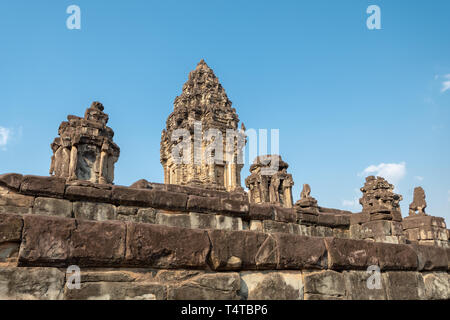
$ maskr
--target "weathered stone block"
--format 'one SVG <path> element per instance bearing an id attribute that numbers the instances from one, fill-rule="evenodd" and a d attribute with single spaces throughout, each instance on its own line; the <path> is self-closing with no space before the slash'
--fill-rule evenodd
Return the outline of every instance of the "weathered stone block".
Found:
<path id="1" fill-rule="evenodd" d="M 126 232 L 124 224 L 119 222 L 110 222 L 76 221 L 73 219 L 68 219 L 46 216 L 36 216 L 24 216 L 24 224 L 22 245 L 19 254 L 19 265 L 24 266 L 67 266 L 74 263 L 80 266 L 106 266 L 111 265 L 116 266 L 122 262 L 124 256 L 125 236 Z"/>
<path id="2" fill-rule="evenodd" d="M 56 300 L 62 298 L 62 292 L 64 284 L 64 273 L 55 268 L 29 268 L 3 267 L 0 270 L 0 300 Z"/>
<path id="3" fill-rule="evenodd" d="M 252 231 L 263 232 L 263 222 L 259 220 L 251 220 L 250 222 L 249 229 Z"/>
<path id="4" fill-rule="evenodd" d="M 291 225 L 287 223 L 274 221 L 270 220 L 265 220 L 261 223 L 263 223 L 263 228 L 264 232 L 271 233 L 277 233 L 281 232 L 282 233 L 293 233 L 293 230 Z"/>
<path id="5" fill-rule="evenodd" d="M 380 279 L 380 288 L 374 287 L 374 284 L 370 278 L 371 276 L 375 276 L 371 272 L 363 271 L 345 271 L 343 274 L 345 279 L 347 299 L 354 300 L 387 300 L 386 289 L 386 285 L 383 280 L 385 279 L 379 273 Z"/>
<path id="6" fill-rule="evenodd" d="M 20 188 L 21 183 L 23 179 L 23 177 L 21 174 L 11 173 L 6 173 L 8 174 L 4 174 L 0 175 L 0 185 L 2 185 L 11 188 L 15 190 L 19 190 Z"/>
<path id="7" fill-rule="evenodd" d="M 279 233 L 276 233 L 272 235 L 277 243 L 279 262 L 276 269 L 294 269 L 301 270 L 306 268 L 315 269 L 321 269 L 326 268 L 326 248 L 323 239 L 312 237 L 307 237 L 299 235 Z"/>
<path id="8" fill-rule="evenodd" d="M 274 215 L 273 208 L 273 206 L 269 204 L 252 204 L 252 202 L 249 206 L 249 219 L 254 220 L 272 220 Z"/>
<path id="9" fill-rule="evenodd" d="M 179 285 L 170 285 L 168 291 L 168 300 L 235 300 L 239 299 L 238 293 L 240 289 L 240 279 L 238 273 L 207 273 L 195 277 L 183 282 Z"/>
<path id="10" fill-rule="evenodd" d="M 343 239 L 333 238 L 326 238 L 325 241 L 328 252 L 328 268 L 335 270 L 354 269 L 352 270 L 365 269 L 371 265 L 378 265 L 379 261 L 376 247 L 370 242 L 362 240 Z"/>
<path id="11" fill-rule="evenodd" d="M 135 266 L 165 268 L 206 268 L 206 258 L 209 252 L 210 244 L 207 232 L 202 230 L 188 229 L 149 224 L 145 224 L 127 223 L 127 235 L 126 264 Z"/>
<path id="12" fill-rule="evenodd" d="M 304 273 L 304 286 L 305 294 L 318 294 L 339 297 L 344 297 L 346 293 L 344 277 L 342 273 L 337 272 L 329 270 L 324 271 L 308 273 Z"/>
<path id="13" fill-rule="evenodd" d="M 152 200 L 152 207 L 156 208 L 172 210 L 173 211 L 185 211 L 186 209 L 188 197 L 187 194 L 164 191 L 155 190 L 151 191 L 154 193 Z"/>
<path id="14" fill-rule="evenodd" d="M 285 208 L 277 206 L 273 206 L 274 212 L 274 217 L 275 221 L 283 222 L 288 223 L 295 223 L 297 220 L 297 214 L 294 208 Z"/>
<path id="15" fill-rule="evenodd" d="M 0 206 L 22 207 L 27 208 L 32 207 L 34 203 L 34 197 L 32 196 L 28 196 L 17 193 L 9 189 L 4 187 L 0 187 Z"/>
<path id="16" fill-rule="evenodd" d="M 258 268 L 263 269 L 277 266 L 277 256 L 276 245 L 272 238 L 265 234 L 251 231 L 238 231 L 210 230 L 208 233 L 211 243 L 210 264 L 213 270 L 237 270 L 254 269 Z"/>
<path id="17" fill-rule="evenodd" d="M 125 282 L 95 282 L 91 283 L 81 283 L 81 289 L 68 289 L 66 285 L 64 289 L 64 299 L 69 300 L 165 300 L 167 295 L 166 286 L 158 283 L 141 283 L 135 282 L 131 283 Z"/>
<path id="18" fill-rule="evenodd" d="M 444 270 L 447 270 L 448 265 L 446 253 L 446 249 L 432 246 L 414 245 L 410 245 L 415 252 L 418 258 L 418 270 L 421 271 Z"/>
<path id="19" fill-rule="evenodd" d="M 303 213 L 297 213 L 297 220 L 299 224 L 306 224 L 310 225 L 312 224 L 314 225 L 318 223 L 318 216 L 313 214 Z"/>
<path id="20" fill-rule="evenodd" d="M 13 242 L 15 241 L 20 242 L 21 240 L 23 224 L 23 219 L 21 216 L 9 214 L 0 214 L 0 243 L 7 242 Z"/>
<path id="21" fill-rule="evenodd" d="M 320 225 L 333 227 L 337 226 L 337 219 L 335 214 L 320 213 L 318 216 L 318 224 Z"/>
<path id="22" fill-rule="evenodd" d="M 226 198 L 221 198 L 220 200 L 221 210 L 219 211 L 226 213 L 235 214 L 241 216 L 248 214 L 249 210 L 249 202 L 247 201 L 243 201 L 233 200 Z"/>
<path id="23" fill-rule="evenodd" d="M 378 259 L 378 264 L 381 270 L 417 270 L 418 264 L 418 260 L 416 252 L 409 246 L 405 244 L 372 243 L 376 250 L 376 255 Z"/>
<path id="24" fill-rule="evenodd" d="M 115 208 L 112 204 L 101 203 L 91 202 L 74 202 L 73 205 L 74 218 L 82 220 L 94 220 L 101 221 L 112 220 L 116 219 L 116 215 Z"/>
<path id="25" fill-rule="evenodd" d="M 215 229 L 217 224 L 216 216 L 213 214 L 205 214 L 193 212 L 189 213 L 190 224 L 191 228 L 196 229 Z"/>
<path id="26" fill-rule="evenodd" d="M 248 300 L 303 300 L 303 281 L 301 272 L 289 271 L 285 271 L 283 272 L 241 272 L 241 295 L 243 299 Z"/>
<path id="27" fill-rule="evenodd" d="M 190 216 L 187 214 L 168 214 L 160 212 L 156 212 L 156 224 L 158 224 L 168 226 L 187 228 L 191 228 L 190 221 Z"/>
<path id="28" fill-rule="evenodd" d="M 220 198 L 216 197 L 208 197 L 210 198 L 190 195 L 187 201 L 187 209 L 188 211 L 199 212 L 220 212 L 221 210 Z"/>
<path id="29" fill-rule="evenodd" d="M 446 300 L 450 298 L 450 290 L 449 275 L 445 272 L 436 272 L 432 273 L 423 274 L 423 278 L 425 290 L 420 298 L 428 300 Z"/>
<path id="30" fill-rule="evenodd" d="M 216 227 L 217 229 L 226 230 L 243 230 L 243 226 L 242 219 L 239 217 L 234 217 L 219 215 L 215 215 L 216 221 Z"/>
<path id="31" fill-rule="evenodd" d="M 402 223 L 404 229 L 408 229 L 417 228 L 424 226 L 434 226 L 444 228 L 446 228 L 446 226 L 444 218 L 431 216 L 409 216 L 404 219 Z"/>
<path id="32" fill-rule="evenodd" d="M 150 207 L 153 202 L 154 192 L 151 190 L 142 189 L 138 189 L 120 186 L 113 186 L 112 190 L 111 199 L 113 202 L 119 205 L 138 206 Z"/>
<path id="33" fill-rule="evenodd" d="M 53 177 L 44 177 L 27 175 L 23 177 L 20 189 L 21 193 L 28 194 L 35 196 L 46 196 L 62 198 L 64 196 L 65 188 L 65 179 L 61 178 Z"/>
<path id="34" fill-rule="evenodd" d="M 33 211 L 34 214 L 51 215 L 70 218 L 72 215 L 72 203 L 68 200 L 59 199 L 51 198 L 37 197 L 34 204 Z"/>
<path id="35" fill-rule="evenodd" d="M 28 214 L 32 214 L 32 207 L 26 207 L 8 206 L 0 206 L 0 214 L 17 214 L 21 215 Z"/>
<path id="36" fill-rule="evenodd" d="M 79 186 L 67 186 L 65 192 L 65 198 L 72 200 L 80 200 L 84 201 L 89 200 L 101 202 L 110 202 L 111 200 L 112 191 L 109 189 L 91 187 Z"/>
<path id="37" fill-rule="evenodd" d="M 22 243 L 19 254 L 19 265 L 26 266 L 67 266 L 71 259 L 70 253 L 71 245 L 70 238 L 76 227 L 74 219 L 67 219 L 56 217 L 32 215 L 26 215 L 24 218 L 23 236 Z"/>
<path id="38" fill-rule="evenodd" d="M 70 259 L 80 266 L 91 266 L 95 267 L 104 266 L 118 266 L 122 264 L 125 254 L 125 249 L 126 227 L 125 223 L 117 221 L 108 221 L 102 222 L 82 220 L 77 221 L 75 230 L 73 230 L 70 239 Z"/>
<path id="39" fill-rule="evenodd" d="M 423 279 L 421 274 L 417 272 L 408 272 L 400 271 L 394 272 L 390 272 L 382 273 L 383 280 L 386 284 L 386 290 L 387 296 L 389 300 L 418 300 L 424 293 L 424 286 Z"/>

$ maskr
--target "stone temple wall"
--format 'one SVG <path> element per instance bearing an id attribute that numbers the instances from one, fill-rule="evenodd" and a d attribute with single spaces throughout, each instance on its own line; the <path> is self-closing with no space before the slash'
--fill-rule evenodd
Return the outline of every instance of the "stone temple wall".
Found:
<path id="1" fill-rule="evenodd" d="M 450 250 L 448 244 L 448 232 L 442 219 L 430 216 L 391 220 L 372 220 L 369 213 L 353 214 L 349 212 L 319 207 L 314 212 L 306 208 L 282 208 L 274 205 L 250 204 L 242 194 L 183 186 L 147 183 L 144 189 L 82 182 L 67 182 L 65 178 L 28 176 L 6 174 L 0 176 L 0 299 L 306 299 L 450 299 Z M 68 289 L 66 269 L 73 264 L 81 269 L 81 289 Z M 381 269 L 379 289 L 368 289 L 369 267 L 375 265 Z"/>

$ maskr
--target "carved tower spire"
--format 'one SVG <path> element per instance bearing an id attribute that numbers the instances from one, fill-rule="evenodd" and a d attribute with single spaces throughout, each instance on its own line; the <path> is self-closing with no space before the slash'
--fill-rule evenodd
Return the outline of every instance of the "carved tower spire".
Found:
<path id="1" fill-rule="evenodd" d="M 182 92 L 174 101 L 174 110 L 169 116 L 166 122 L 166 128 L 162 131 L 160 155 L 160 159 L 164 170 L 164 182 L 169 184 L 196 185 L 208 188 L 231 190 L 241 190 L 240 172 L 243 166 L 242 160 L 242 150 L 246 143 L 243 131 L 238 129 L 239 119 L 221 84 L 211 68 L 202 59 L 193 71 L 189 73 L 188 81 L 183 85 Z"/>

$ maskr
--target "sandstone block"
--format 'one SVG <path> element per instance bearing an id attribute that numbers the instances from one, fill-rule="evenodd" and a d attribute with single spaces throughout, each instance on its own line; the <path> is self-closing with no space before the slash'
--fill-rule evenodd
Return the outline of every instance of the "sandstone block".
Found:
<path id="1" fill-rule="evenodd" d="M 150 207 L 153 203 L 154 192 L 152 190 L 140 189 L 136 189 L 127 187 L 119 186 L 113 186 L 112 190 L 111 199 L 113 202 L 119 205 L 138 206 Z"/>
<path id="2" fill-rule="evenodd" d="M 313 269 L 321 269 L 326 268 L 326 248 L 323 239 L 312 237 L 307 237 L 299 235 L 280 233 L 276 233 L 272 235 L 276 241 L 278 249 L 279 262 L 276 269 L 294 269 L 301 270 L 306 268 Z"/>
<path id="3" fill-rule="evenodd" d="M 418 264 L 418 260 L 416 252 L 409 246 L 405 244 L 372 243 L 376 250 L 376 254 L 378 258 L 378 264 L 381 270 L 417 270 Z"/>
<path id="4" fill-rule="evenodd" d="M 274 213 L 274 217 L 275 221 L 283 222 L 288 223 L 295 223 L 297 220 L 297 215 L 296 211 L 292 208 L 285 208 L 277 206 L 273 206 Z"/>
<path id="5" fill-rule="evenodd" d="M 70 241 L 70 256 L 78 266 L 117 266 L 122 265 L 125 255 L 125 249 L 126 227 L 125 223 L 117 221 L 108 221 L 102 222 L 83 220 L 77 221 L 76 229 L 72 231 Z"/>
<path id="6" fill-rule="evenodd" d="M 374 287 L 370 277 L 375 276 L 371 272 L 363 271 L 344 271 L 344 276 L 346 288 L 347 299 L 354 300 L 387 300 L 386 289 L 386 283 L 384 283 L 384 279 L 380 274 L 380 288 Z"/>
<path id="7" fill-rule="evenodd" d="M 157 212 L 156 215 L 156 224 L 158 224 L 168 226 L 187 228 L 191 228 L 190 221 L 190 216 L 187 214 L 166 214 L 161 212 Z"/>
<path id="8" fill-rule="evenodd" d="M 449 299 L 450 295 L 450 290 L 449 275 L 445 272 L 436 272 L 423 275 L 424 286 L 425 288 L 424 293 L 421 297 L 422 299 L 431 300 L 445 300 Z"/>
<path id="9" fill-rule="evenodd" d="M 4 174 L 0 175 L 0 185 L 2 185 L 15 190 L 19 190 L 23 179 L 23 177 L 21 174 L 11 173 L 6 173 L 8 174 Z"/>
<path id="10" fill-rule="evenodd" d="M 64 285 L 64 273 L 55 268 L 29 268 L 3 267 L 0 270 L 0 300 L 54 300 L 61 299 Z"/>
<path id="11" fill-rule="evenodd" d="M 189 215 L 190 222 L 191 228 L 196 229 L 215 229 L 217 224 L 216 217 L 216 215 L 212 214 L 204 214 L 200 213 L 190 212 Z"/>
<path id="12" fill-rule="evenodd" d="M 241 216 L 248 214 L 249 210 L 249 203 L 250 202 L 246 201 L 233 200 L 225 198 L 221 198 L 220 201 L 221 208 L 221 212 L 233 214 Z"/>
<path id="13" fill-rule="evenodd" d="M 0 214 L 0 243 L 7 242 L 15 242 L 13 241 L 19 242 L 21 241 L 23 224 L 23 217 L 16 215 L 4 214 Z"/>
<path id="14" fill-rule="evenodd" d="M 163 226 L 161 225 L 145 224 L 127 223 L 127 235 L 126 264 L 135 266 L 165 268 L 206 268 L 206 258 L 209 252 L 210 244 L 206 231 Z"/>
<path id="15" fill-rule="evenodd" d="M 210 264 L 213 270 L 238 270 L 254 269 L 258 268 L 263 269 L 277 266 L 277 256 L 276 245 L 272 238 L 265 234 L 251 231 L 238 231 L 210 230 L 208 233 L 211 243 Z"/>
<path id="16" fill-rule="evenodd" d="M 285 233 L 293 233 L 293 230 L 291 225 L 287 223 L 274 221 L 272 220 L 264 220 L 262 223 L 264 232 L 271 233 L 280 233 L 278 232 Z"/>
<path id="17" fill-rule="evenodd" d="M 166 209 L 174 211 L 186 211 L 187 201 L 188 198 L 186 194 L 166 191 L 153 190 L 152 204 L 151 206 L 155 208 Z"/>
<path id="18" fill-rule="evenodd" d="M 207 273 L 195 277 L 183 282 L 179 285 L 170 285 L 168 291 L 168 299 L 171 300 L 239 300 L 238 292 L 240 288 L 240 281 L 239 274 L 235 273 Z"/>
<path id="19" fill-rule="evenodd" d="M 82 283 L 80 289 L 68 289 L 66 285 L 64 289 L 64 299 L 69 300 L 165 300 L 167 295 L 166 287 L 164 285 L 157 283 L 140 283 L 132 282 L 134 283 L 122 282 L 95 282 L 91 283 Z"/>
<path id="20" fill-rule="evenodd" d="M 115 208 L 112 204 L 91 202 L 74 202 L 73 205 L 74 218 L 82 220 L 94 220 L 101 221 L 112 220 L 116 219 L 116 213 Z"/>
<path id="21" fill-rule="evenodd" d="M 382 273 L 383 280 L 386 284 L 386 288 L 387 298 L 390 300 L 418 300 L 424 293 L 424 286 L 423 279 L 421 274 L 417 272 L 402 272 L 398 271 L 396 272 L 393 271 L 391 272 Z"/>
<path id="22" fill-rule="evenodd" d="M 33 206 L 34 202 L 34 197 L 20 194 L 13 191 L 4 187 L 0 187 L 0 206 L 27 208 L 29 208 Z"/>
<path id="23" fill-rule="evenodd" d="M 33 211 L 34 214 L 51 215 L 70 218 L 72 215 L 72 202 L 67 200 L 51 198 L 37 197 L 34 204 Z"/>
<path id="24" fill-rule="evenodd" d="M 249 207 L 249 219 L 254 220 L 272 220 L 274 215 L 273 206 L 269 204 L 255 204 L 251 203 Z"/>
<path id="25" fill-rule="evenodd" d="M 108 189 L 80 186 L 67 186 L 65 193 L 65 198 L 72 200 L 80 200 L 84 201 L 89 200 L 101 202 L 111 202 L 112 191 Z"/>
<path id="26" fill-rule="evenodd" d="M 344 297 L 346 292 L 345 287 L 345 283 L 343 274 L 341 273 L 329 270 L 324 271 L 308 273 L 304 273 L 304 286 L 305 294 L 318 294 L 339 297 Z"/>
<path id="27" fill-rule="evenodd" d="M 331 238 L 326 238 L 325 241 L 328 252 L 328 268 L 335 270 L 340 270 L 349 269 L 353 270 L 364 269 L 371 265 L 378 265 L 379 261 L 376 247 L 370 242 L 362 240 L 345 239 Z"/>
<path id="28" fill-rule="evenodd" d="M 303 300 L 303 282 L 301 272 L 290 271 L 278 272 L 271 272 L 241 272 L 241 296 L 246 300 Z"/>
<path id="29" fill-rule="evenodd" d="M 238 218 L 234 217 L 219 215 L 215 215 L 216 221 L 216 227 L 217 229 L 226 230 L 243 230 L 243 223 L 241 218 L 239 216 Z"/>
<path id="30" fill-rule="evenodd" d="M 64 196 L 65 188 L 65 179 L 61 178 L 53 177 L 44 177 L 27 175 L 23 177 L 20 189 L 21 193 L 28 194 L 35 196 L 46 196 L 62 198 Z"/>
<path id="31" fill-rule="evenodd" d="M 199 212 L 220 212 L 221 210 L 220 198 L 216 197 L 208 197 L 210 198 L 190 195 L 187 201 L 187 209 L 188 211 Z"/>
<path id="32" fill-rule="evenodd" d="M 444 270 L 447 270 L 448 265 L 446 253 L 446 249 L 432 246 L 414 245 L 410 245 L 417 255 L 418 259 L 418 270 L 421 271 Z"/>

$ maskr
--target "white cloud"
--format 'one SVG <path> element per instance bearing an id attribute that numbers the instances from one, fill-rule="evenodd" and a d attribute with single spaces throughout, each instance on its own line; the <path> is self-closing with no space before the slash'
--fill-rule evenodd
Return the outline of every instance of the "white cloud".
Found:
<path id="1" fill-rule="evenodd" d="M 358 207 L 359 203 L 359 199 L 357 198 L 353 199 L 355 200 L 344 200 L 342 201 L 342 205 L 345 207 L 350 207 L 354 208 Z"/>
<path id="2" fill-rule="evenodd" d="M 0 148 L 4 148 L 8 142 L 10 137 L 10 130 L 8 128 L 0 127 Z"/>
<path id="3" fill-rule="evenodd" d="M 425 179 L 421 176 L 416 176 L 413 178 L 419 181 L 423 181 Z"/>
<path id="4" fill-rule="evenodd" d="M 441 91 L 442 93 L 448 90 L 450 90 L 450 74 L 448 74 L 443 77 L 447 79 L 449 79 L 442 82 L 442 87 Z"/>
<path id="5" fill-rule="evenodd" d="M 388 164 L 382 163 L 378 165 L 372 165 L 366 168 L 363 172 L 358 175 L 360 176 L 365 176 L 372 175 L 379 176 L 385 178 L 389 182 L 395 185 L 406 175 L 406 165 L 405 161 L 400 163 L 390 163 Z"/>

